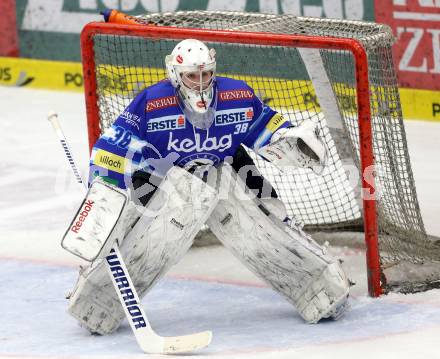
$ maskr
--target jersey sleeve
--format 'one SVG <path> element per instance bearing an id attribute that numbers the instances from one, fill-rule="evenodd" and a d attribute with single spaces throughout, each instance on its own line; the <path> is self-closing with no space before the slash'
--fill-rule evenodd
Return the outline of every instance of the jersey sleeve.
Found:
<path id="1" fill-rule="evenodd" d="M 141 92 L 116 119 L 112 126 L 107 129 L 101 136 L 93 147 L 90 160 L 89 183 L 97 176 L 103 177 L 106 181 L 124 189 L 127 188 L 131 180 L 131 175 L 138 169 L 142 159 L 143 138 L 141 137 L 142 127 L 145 122 L 145 92 Z"/>
<path id="2" fill-rule="evenodd" d="M 279 129 L 285 127 L 290 127 L 291 125 L 290 121 L 284 119 L 282 115 L 265 104 L 254 94 L 253 103 L 254 118 L 247 135 L 243 142 L 246 146 L 255 150 L 268 144 L 274 132 Z M 254 91 L 250 88 L 249 88 L 252 92 Z"/>

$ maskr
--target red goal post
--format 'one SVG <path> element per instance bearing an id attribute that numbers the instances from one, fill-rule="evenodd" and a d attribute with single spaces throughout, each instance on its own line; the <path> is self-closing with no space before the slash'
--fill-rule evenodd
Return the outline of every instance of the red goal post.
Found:
<path id="1" fill-rule="evenodd" d="M 113 24 L 115 23 L 94 22 L 86 25 L 81 34 L 81 43 L 88 128 L 89 144 L 91 149 L 101 133 L 99 117 L 97 82 L 94 43 L 94 36 L 101 34 L 128 36 L 152 39 L 170 39 L 177 40 L 189 38 L 194 38 L 203 41 L 255 45 L 275 46 L 337 50 L 345 50 L 351 52 L 354 58 L 356 82 L 356 97 L 358 109 L 361 174 L 365 173 L 368 168 L 370 172 L 374 165 L 374 157 L 373 153 L 367 52 L 361 43 L 357 39 L 300 35 L 274 34 L 270 33 L 252 32 L 183 28 L 165 26 Z M 370 197 L 363 199 L 365 241 L 367 250 L 368 288 L 371 296 L 376 297 L 382 294 L 380 262 L 378 243 L 378 228 L 376 210 L 376 201 Z M 363 191 L 373 195 L 375 191 L 374 179 L 367 181 L 363 175 L 361 180 Z"/>

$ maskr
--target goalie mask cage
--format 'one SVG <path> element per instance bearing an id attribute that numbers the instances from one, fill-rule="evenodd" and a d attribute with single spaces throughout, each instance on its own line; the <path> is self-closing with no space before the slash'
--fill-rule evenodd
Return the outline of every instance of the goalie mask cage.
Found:
<path id="1" fill-rule="evenodd" d="M 289 215 L 303 222 L 307 231 L 336 233 L 362 231 L 365 235 L 369 292 L 373 297 L 390 290 L 412 292 L 435 287 L 440 278 L 439 268 L 440 252 L 434 240 L 426 234 L 420 212 L 409 158 L 391 50 L 393 35 L 387 26 L 366 22 L 251 13 L 195 11 L 136 16 L 138 24 L 90 23 L 84 29 L 81 36 L 89 137 L 91 148 L 103 131 L 108 128 L 140 90 L 166 78 L 164 59 L 181 39 L 196 38 L 216 49 L 217 74 L 245 80 L 262 100 L 296 125 L 304 121 L 313 121 L 317 123 L 329 152 L 329 162 L 321 177 L 304 168 L 284 174 L 270 164 L 254 157 L 260 171 L 271 182 L 286 205 Z"/>

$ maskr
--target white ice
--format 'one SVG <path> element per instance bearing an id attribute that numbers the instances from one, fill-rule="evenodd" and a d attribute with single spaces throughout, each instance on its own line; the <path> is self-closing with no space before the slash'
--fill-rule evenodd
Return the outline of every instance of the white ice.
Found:
<path id="1" fill-rule="evenodd" d="M 0 133 L 0 280 L 0 358 L 133 358 L 142 355 L 126 321 L 116 333 L 107 337 L 91 336 L 66 313 L 65 293 L 73 287 L 80 260 L 59 248 L 60 238 L 81 198 L 57 139 L 46 119 L 49 110 L 57 111 L 75 157 L 83 173 L 87 170 L 88 156 L 84 100 L 82 94 L 0 87 L 1 128 Z M 194 248 L 142 302 L 154 327 L 161 335 L 178 335 L 210 328 L 215 333 L 211 346 L 190 357 L 231 358 L 380 358 L 440 358 L 438 339 L 440 335 L 440 289 L 412 295 L 393 294 L 376 299 L 368 298 L 366 287 L 365 257 L 363 251 L 344 248 L 333 248 L 334 253 L 343 259 L 346 271 L 356 283 L 352 290 L 351 309 L 339 322 L 329 321 L 315 325 L 306 325 L 289 304 L 250 273 L 222 247 Z M 438 189 L 440 123 L 406 121 L 409 148 L 423 217 L 429 234 L 440 236 L 440 193 Z"/>

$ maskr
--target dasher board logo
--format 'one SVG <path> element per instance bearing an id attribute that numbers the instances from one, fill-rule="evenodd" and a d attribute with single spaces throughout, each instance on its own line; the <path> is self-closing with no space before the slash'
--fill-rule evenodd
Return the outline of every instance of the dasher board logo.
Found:
<path id="1" fill-rule="evenodd" d="M 397 40 L 393 46 L 393 56 L 397 59 L 396 66 L 397 74 L 400 84 L 406 88 L 432 90 L 440 91 L 440 85 L 439 77 L 440 71 L 440 58 L 439 54 L 440 48 L 440 4 L 438 0 L 398 1 L 384 1 L 381 5 L 381 10 L 376 12 L 376 20 L 381 23 L 390 24 L 394 34 L 397 34 Z"/>
<path id="2" fill-rule="evenodd" d="M 171 130 L 184 129 L 186 125 L 186 121 L 184 115 L 172 115 L 174 116 L 169 116 L 152 119 L 147 122 L 147 128 L 146 132 L 155 132 L 160 131 Z"/>
<path id="3" fill-rule="evenodd" d="M 216 126 L 222 126 L 240 123 L 251 121 L 253 117 L 254 113 L 252 108 L 237 108 L 235 109 L 230 109 L 221 111 L 217 111 L 215 115 L 215 122 Z"/>

